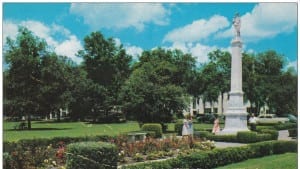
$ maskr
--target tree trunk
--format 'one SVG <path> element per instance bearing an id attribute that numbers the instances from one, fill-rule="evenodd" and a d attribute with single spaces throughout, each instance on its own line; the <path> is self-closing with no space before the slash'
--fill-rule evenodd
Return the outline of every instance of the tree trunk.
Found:
<path id="1" fill-rule="evenodd" d="M 57 114 L 57 121 L 60 122 L 60 111 L 58 109 Z"/>
<path id="2" fill-rule="evenodd" d="M 27 118 L 28 123 L 27 124 L 28 130 L 31 130 L 31 115 L 29 114 L 28 113 Z"/>
<path id="3" fill-rule="evenodd" d="M 221 93 L 221 113 L 223 116 L 224 112 L 223 99 L 224 99 L 223 94 L 225 93 Z"/>

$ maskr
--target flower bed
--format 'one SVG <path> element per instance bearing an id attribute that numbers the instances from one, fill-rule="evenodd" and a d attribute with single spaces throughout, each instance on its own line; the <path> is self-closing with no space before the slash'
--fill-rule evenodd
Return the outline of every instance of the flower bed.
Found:
<path id="1" fill-rule="evenodd" d="M 198 151 L 202 151 L 211 150 L 215 147 L 214 142 L 208 141 L 202 141 L 198 140 L 191 143 L 187 139 L 183 139 L 174 137 L 172 138 L 160 139 L 148 138 L 143 141 L 128 142 L 126 136 L 120 136 L 115 140 L 111 141 L 116 144 L 118 148 L 119 152 L 119 163 L 122 164 L 138 162 L 149 160 L 164 159 L 164 158 L 175 157 L 181 154 L 187 154 Z"/>
<path id="2" fill-rule="evenodd" d="M 164 159 L 168 158 L 200 151 L 210 150 L 214 148 L 214 142 L 206 141 L 196 140 L 191 143 L 186 139 L 177 138 L 176 136 L 163 139 L 148 138 L 143 141 L 129 142 L 126 134 L 106 139 L 93 140 L 97 142 L 104 141 L 116 144 L 118 152 L 118 164 L 124 164 L 135 163 L 141 161 L 146 161 L 158 159 Z M 59 139 L 49 140 L 45 140 L 41 139 L 40 141 L 30 140 L 16 142 L 16 143 L 6 143 L 7 145 L 3 154 L 4 168 L 20 168 L 24 169 L 31 168 L 64 168 L 66 163 L 66 152 L 68 152 L 68 144 L 71 143 L 78 142 L 77 140 L 73 141 L 72 139 L 61 141 Z M 87 142 L 92 139 L 86 139 Z"/>

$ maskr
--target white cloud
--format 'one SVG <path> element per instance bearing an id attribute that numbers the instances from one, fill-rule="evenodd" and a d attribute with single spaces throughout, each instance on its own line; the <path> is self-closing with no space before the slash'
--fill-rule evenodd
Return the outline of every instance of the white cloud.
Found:
<path id="1" fill-rule="evenodd" d="M 296 60 L 294 61 L 292 61 L 288 63 L 287 68 L 290 67 L 294 67 L 296 71 L 298 71 L 297 66 L 298 65 L 298 61 Z"/>
<path id="2" fill-rule="evenodd" d="M 175 42 L 177 43 L 173 43 L 173 45 L 169 47 L 163 47 L 170 50 L 178 49 L 182 51 L 184 53 L 188 53 L 192 55 L 192 56 L 196 58 L 196 60 L 197 64 L 204 63 L 205 63 L 209 61 L 208 57 L 208 53 L 213 51 L 219 48 L 216 46 L 207 46 L 200 43 L 187 43 Z M 227 50 L 225 49 L 220 49 L 223 50 Z"/>
<path id="3" fill-rule="evenodd" d="M 3 42 L 6 43 L 6 37 L 9 37 L 15 40 L 18 32 L 18 26 L 22 26 L 26 27 L 31 31 L 37 36 L 40 38 L 45 39 L 45 40 L 50 48 L 54 50 L 58 55 L 63 55 L 69 57 L 74 61 L 78 63 L 79 63 L 83 60 L 82 59 L 75 56 L 78 50 L 84 49 L 83 48 L 80 42 L 75 35 L 72 35 L 69 30 L 59 25 L 53 24 L 49 26 L 42 23 L 38 21 L 29 20 L 27 21 L 23 21 L 18 23 L 16 22 L 8 21 L 4 21 L 3 24 Z M 56 39 L 53 37 L 58 37 L 61 39 Z"/>
<path id="4" fill-rule="evenodd" d="M 153 23 L 159 25 L 165 25 L 169 22 L 168 18 L 169 12 L 162 4 L 156 3 L 96 3 L 74 3 L 71 5 L 70 12 L 83 17 L 84 21 L 87 25 L 91 26 L 92 29 L 107 28 L 115 28 L 120 29 L 132 27 L 136 28 L 138 31 L 142 31 L 146 23 Z"/>
<path id="5" fill-rule="evenodd" d="M 270 38 L 282 33 L 287 33 L 293 31 L 297 24 L 297 3 L 260 3 L 254 7 L 251 13 L 247 13 L 241 17 L 242 22 L 241 27 L 241 34 L 242 38 L 246 41 L 258 41 L 266 38 Z M 216 37 L 223 38 L 233 37 L 233 27 L 225 31 L 216 35 Z"/>
<path id="6" fill-rule="evenodd" d="M 60 55 L 67 56 L 71 58 L 74 61 L 78 63 L 82 62 L 83 60 L 82 58 L 78 57 L 75 55 L 78 51 L 78 50 L 82 49 L 81 43 L 80 42 L 77 38 L 77 37 L 73 35 L 69 37 L 71 38 L 64 41 L 55 48 L 55 52 Z"/>
<path id="7" fill-rule="evenodd" d="M 126 46 L 124 47 L 125 49 L 127 54 L 131 55 L 132 57 L 133 55 L 133 60 L 137 60 L 140 55 L 141 57 L 141 55 L 143 51 L 144 50 L 140 47 L 136 46 Z"/>
<path id="8" fill-rule="evenodd" d="M 140 47 L 129 44 L 126 44 L 123 46 L 126 52 L 126 54 L 131 55 L 135 61 L 138 60 L 139 56 L 141 56 L 141 55 L 143 51 L 144 50 Z M 118 46 L 122 45 L 122 43 L 120 39 L 118 38 L 114 38 L 114 39 L 116 46 Z"/>
<path id="9" fill-rule="evenodd" d="M 211 17 L 211 18 L 207 20 L 203 19 L 197 20 L 190 24 L 180 28 L 178 28 L 170 32 L 165 36 L 163 41 L 174 42 L 192 42 L 199 41 L 203 40 L 207 38 L 211 35 L 219 31 L 220 30 L 229 26 L 229 22 L 225 17 L 217 15 L 216 15 Z"/>
<path id="10" fill-rule="evenodd" d="M 6 44 L 6 38 L 9 37 L 16 37 L 18 32 L 18 26 L 12 22 L 10 21 L 3 21 L 3 36 L 2 34 L 3 41 L 2 39 L 3 45 Z"/>

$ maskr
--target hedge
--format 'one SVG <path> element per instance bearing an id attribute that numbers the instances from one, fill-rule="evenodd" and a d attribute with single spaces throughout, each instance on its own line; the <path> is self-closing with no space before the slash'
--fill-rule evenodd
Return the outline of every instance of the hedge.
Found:
<path id="1" fill-rule="evenodd" d="M 27 139 L 23 139 L 16 142 L 9 142 L 5 141 L 3 144 L 4 153 L 5 152 L 12 152 L 19 145 L 25 149 L 32 149 L 38 146 L 45 147 L 51 144 L 55 147 L 58 147 L 58 143 L 63 142 L 64 144 L 68 144 L 77 142 L 90 141 L 99 141 L 108 142 L 111 140 L 116 138 L 117 137 L 109 136 L 86 136 L 82 137 L 61 137 L 47 138 Z"/>
<path id="2" fill-rule="evenodd" d="M 246 160 L 250 158 L 255 158 L 275 154 L 280 154 L 288 152 L 297 152 L 297 142 L 293 141 L 265 141 L 267 142 L 254 143 L 246 146 L 240 147 L 233 147 L 222 149 L 215 149 L 211 151 L 193 153 L 188 155 L 178 156 L 177 158 L 165 160 L 163 161 L 147 162 L 135 165 L 122 166 L 122 169 L 156 169 L 163 168 L 161 169 L 183 168 L 187 168 L 208 169 L 215 168 L 221 166 Z"/>
<path id="3" fill-rule="evenodd" d="M 248 131 L 242 131 L 237 133 L 237 135 L 215 135 L 207 131 L 195 131 L 194 133 L 194 137 L 197 138 L 202 138 L 210 140 L 227 142 L 231 142 L 248 143 L 252 143 L 264 141 L 273 140 L 277 140 L 278 136 L 278 131 L 274 130 L 263 129 L 262 128 L 261 133 L 259 133 Z"/>
<path id="4" fill-rule="evenodd" d="M 297 137 L 298 132 L 297 129 L 297 128 L 293 129 L 289 129 L 288 131 L 289 133 L 289 137 Z"/>
<path id="5" fill-rule="evenodd" d="M 297 128 L 297 123 L 282 123 L 284 124 L 279 124 L 274 126 L 275 129 L 280 130 L 286 130 L 294 128 Z"/>
<path id="6" fill-rule="evenodd" d="M 263 129 L 259 132 L 263 133 L 272 135 L 271 136 L 272 141 L 273 140 L 277 140 L 279 135 L 279 132 L 276 130 L 267 129 Z"/>
<path id="7" fill-rule="evenodd" d="M 162 128 L 161 124 L 157 123 L 147 123 L 143 125 L 141 129 L 141 130 L 146 131 L 155 131 L 155 136 L 156 138 L 160 138 L 162 135 Z"/>
<path id="8" fill-rule="evenodd" d="M 118 156 L 118 152 L 117 147 L 113 144 L 102 142 L 80 142 L 78 143 L 73 143 L 68 145 L 67 148 L 68 150 L 66 154 L 67 159 L 66 164 L 66 168 L 69 169 L 113 169 L 117 168 Z"/>
<path id="9" fill-rule="evenodd" d="M 176 134 L 177 132 L 177 135 L 181 136 L 182 134 L 183 122 L 178 120 L 178 122 L 177 120 L 174 127 Z"/>

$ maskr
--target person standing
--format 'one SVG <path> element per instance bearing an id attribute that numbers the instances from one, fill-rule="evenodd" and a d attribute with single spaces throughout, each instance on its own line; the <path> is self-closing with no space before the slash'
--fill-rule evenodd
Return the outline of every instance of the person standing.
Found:
<path id="1" fill-rule="evenodd" d="M 218 132 L 220 132 L 220 130 L 219 119 L 217 115 L 214 121 L 213 130 L 212 128 L 212 133 L 215 134 Z"/>
<path id="2" fill-rule="evenodd" d="M 249 117 L 250 130 L 255 131 L 256 129 L 256 118 L 252 112 L 250 119 Z"/>
<path id="3" fill-rule="evenodd" d="M 183 138 L 189 135 L 189 126 L 187 117 L 186 115 L 183 121 L 182 132 L 182 136 Z"/>

